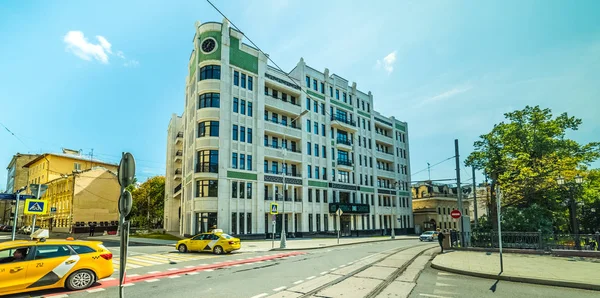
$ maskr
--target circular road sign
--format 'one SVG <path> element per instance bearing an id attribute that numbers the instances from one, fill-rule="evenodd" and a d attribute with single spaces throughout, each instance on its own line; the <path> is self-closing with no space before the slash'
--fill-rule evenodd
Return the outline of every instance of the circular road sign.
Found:
<path id="1" fill-rule="evenodd" d="M 452 210 L 450 214 L 452 218 L 456 219 L 460 218 L 462 214 L 461 213 L 459 210 Z"/>
<path id="2" fill-rule="evenodd" d="M 133 183 L 135 175 L 135 161 L 133 155 L 127 152 L 123 154 L 118 170 L 118 181 L 122 187 L 126 187 Z"/>
<path id="3" fill-rule="evenodd" d="M 131 193 L 127 190 L 124 190 L 121 195 L 119 199 L 118 205 L 120 214 L 125 217 L 128 216 L 131 211 L 132 207 L 132 197 Z"/>

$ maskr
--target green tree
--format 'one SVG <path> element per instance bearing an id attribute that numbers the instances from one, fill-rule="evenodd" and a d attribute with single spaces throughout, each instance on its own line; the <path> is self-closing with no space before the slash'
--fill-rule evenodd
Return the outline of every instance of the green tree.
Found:
<path id="1" fill-rule="evenodd" d="M 149 179 L 137 187 L 133 186 L 132 189 L 133 205 L 131 215 L 132 223 L 137 226 L 151 228 L 161 227 L 163 219 L 164 211 L 165 178 L 164 176 L 163 176 L 156 176 Z"/>
<path id="2" fill-rule="evenodd" d="M 582 186 L 581 202 L 582 206 L 581 207 L 582 211 L 579 217 L 580 224 L 580 231 L 583 233 L 593 233 L 600 230 L 600 169 L 593 169 L 584 175 L 584 182 Z"/>
<path id="3" fill-rule="evenodd" d="M 506 120 L 494 126 L 491 132 L 481 136 L 479 140 L 474 143 L 474 151 L 468 157 L 465 164 L 482 171 L 492 179 L 492 189 L 499 185 L 501 189 L 503 205 L 508 207 L 525 208 L 535 205 L 556 212 L 554 216 L 565 214 L 557 211 L 565 209 L 560 205 L 564 198 L 556 182 L 557 176 L 562 176 L 571 181 L 574 176 L 585 171 L 589 164 L 600 157 L 600 143 L 596 142 L 582 145 L 573 140 L 566 138 L 567 131 L 576 131 L 582 122 L 580 118 L 570 117 L 565 113 L 554 118 L 550 109 L 542 109 L 538 106 L 533 107 L 527 106 L 523 109 L 505 114 Z M 496 193 L 492 190 L 491 203 L 491 216 L 490 220 L 496 229 Z"/>

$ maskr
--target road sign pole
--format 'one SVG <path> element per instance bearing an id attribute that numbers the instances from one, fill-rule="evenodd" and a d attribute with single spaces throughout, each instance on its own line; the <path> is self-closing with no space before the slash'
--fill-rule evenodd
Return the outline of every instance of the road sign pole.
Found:
<path id="1" fill-rule="evenodd" d="M 501 201 L 501 197 L 499 194 L 499 187 L 498 185 L 496 189 L 497 199 L 497 210 L 498 230 L 499 251 L 500 263 L 500 271 L 502 274 L 503 270 L 503 263 L 502 248 L 502 244 L 501 223 L 501 212 L 500 207 L 501 209 L 501 204 L 500 199 Z"/>
<path id="2" fill-rule="evenodd" d="M 129 230 L 129 221 L 127 217 L 131 211 L 132 207 L 132 200 L 131 193 L 125 189 L 126 187 L 132 184 L 135 178 L 135 161 L 132 154 L 123 152 L 118 171 L 118 180 L 121 187 L 121 192 L 119 200 L 119 206 L 118 206 L 120 215 L 119 219 L 120 231 L 120 265 L 119 272 L 120 270 L 119 283 L 119 297 L 124 298 L 124 286 L 126 275 L 127 256 L 128 252 Z"/>
<path id="3" fill-rule="evenodd" d="M 15 240 L 17 225 L 19 211 L 20 195 L 20 190 L 16 195 L 16 201 L 15 212 L 13 218 L 12 240 L 13 241 Z"/>
<path id="4" fill-rule="evenodd" d="M 32 236 L 35 230 L 36 219 L 37 215 L 34 214 L 33 217 L 32 225 L 31 230 L 31 234 Z M 37 191 L 36 199 L 40 199 L 41 185 L 42 184 L 38 184 Z"/>

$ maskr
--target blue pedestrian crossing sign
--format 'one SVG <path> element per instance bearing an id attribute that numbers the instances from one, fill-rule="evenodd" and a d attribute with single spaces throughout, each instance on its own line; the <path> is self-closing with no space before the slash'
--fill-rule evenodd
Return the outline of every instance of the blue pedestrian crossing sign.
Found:
<path id="1" fill-rule="evenodd" d="M 270 206 L 270 214 L 274 215 L 278 214 L 278 204 L 276 203 L 271 203 Z"/>
<path id="2" fill-rule="evenodd" d="M 47 212 L 47 208 L 48 206 L 46 201 L 42 200 L 31 199 L 27 199 L 25 202 L 25 208 L 24 213 L 27 214 L 38 214 L 36 215 L 42 214 L 46 214 Z"/>

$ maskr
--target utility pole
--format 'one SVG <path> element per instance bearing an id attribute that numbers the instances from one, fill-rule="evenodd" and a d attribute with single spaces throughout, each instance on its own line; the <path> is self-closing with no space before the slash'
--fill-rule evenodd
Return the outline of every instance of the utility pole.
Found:
<path id="1" fill-rule="evenodd" d="M 430 163 L 429 162 L 427 163 L 428 167 L 428 177 L 429 179 L 427 180 L 431 181 L 430 168 Z"/>
<path id="2" fill-rule="evenodd" d="M 460 170 L 460 163 L 459 150 L 458 139 L 455 139 L 455 156 L 456 170 L 457 188 L 457 192 L 458 208 L 461 213 L 465 210 L 463 210 L 462 193 L 461 187 Z M 464 247 L 464 239 L 466 235 L 464 233 L 464 221 L 462 216 L 461 216 L 460 220 L 461 238 L 460 236 L 461 243 L 461 247 Z"/>
<path id="3" fill-rule="evenodd" d="M 150 229 L 150 198 L 147 194 L 147 218 L 148 226 Z"/>
<path id="4" fill-rule="evenodd" d="M 478 223 L 478 214 L 477 195 L 477 190 L 475 174 L 475 169 L 476 168 L 472 167 L 473 188 L 474 210 L 474 226 L 477 227 Z"/>

